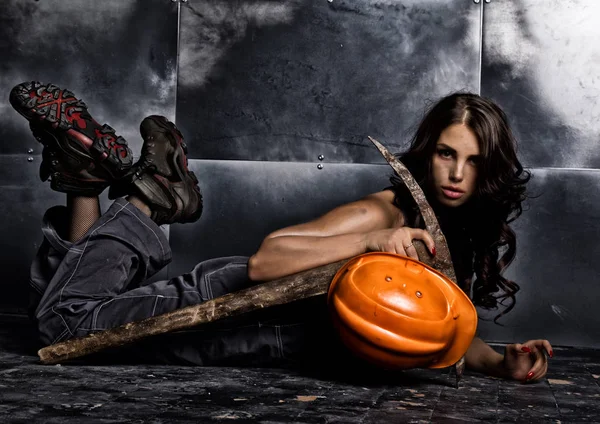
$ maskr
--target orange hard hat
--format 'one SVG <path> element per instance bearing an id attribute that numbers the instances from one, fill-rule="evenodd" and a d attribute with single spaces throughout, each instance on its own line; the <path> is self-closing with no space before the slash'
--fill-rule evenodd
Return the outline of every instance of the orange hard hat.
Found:
<path id="1" fill-rule="evenodd" d="M 388 369 L 427 368 L 441 368 L 455 364 L 466 352 L 474 337 L 477 325 L 476 309 L 466 294 L 446 276 L 419 261 L 404 256 L 388 253 L 374 252 L 357 256 L 345 264 L 335 275 L 328 291 L 328 305 L 334 324 L 344 344 L 358 356 L 370 362 Z"/>

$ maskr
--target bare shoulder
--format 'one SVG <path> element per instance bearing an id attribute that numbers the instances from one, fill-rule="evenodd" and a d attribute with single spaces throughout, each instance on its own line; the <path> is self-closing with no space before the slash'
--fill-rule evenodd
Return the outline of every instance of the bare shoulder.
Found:
<path id="1" fill-rule="evenodd" d="M 394 203 L 394 192 L 391 190 L 385 190 L 371 194 L 364 198 L 364 200 L 371 203 L 375 207 L 381 210 L 381 212 L 387 215 L 392 221 L 391 226 L 402 226 L 404 222 L 404 217 L 401 211 Z"/>

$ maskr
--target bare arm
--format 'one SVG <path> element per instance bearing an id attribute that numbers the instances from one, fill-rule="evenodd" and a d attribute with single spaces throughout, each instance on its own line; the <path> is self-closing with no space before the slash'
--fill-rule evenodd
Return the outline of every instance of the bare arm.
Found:
<path id="1" fill-rule="evenodd" d="M 473 340 L 465 355 L 466 366 L 470 369 L 481 373 L 493 376 L 506 378 L 507 374 L 503 364 L 504 356 L 497 352 L 480 338 L 476 337 Z"/>
<path id="2" fill-rule="evenodd" d="M 474 338 L 465 356 L 467 367 L 475 371 L 483 373 L 488 375 L 527 382 L 536 381 L 541 379 L 546 375 L 548 368 L 548 357 L 553 358 L 552 346 L 549 341 L 544 339 L 529 340 L 522 344 L 518 343 L 507 344 L 504 349 L 504 355 L 497 352 L 479 338 Z"/>
<path id="3" fill-rule="evenodd" d="M 402 213 L 393 203 L 394 193 L 387 190 L 372 194 L 358 201 L 343 205 L 310 222 L 288 227 L 274 232 L 265 238 L 257 252 L 250 258 L 248 270 L 249 277 L 253 280 L 270 280 L 358 255 L 373 250 L 386 251 L 407 254 L 401 246 L 408 246 L 413 238 L 424 239 L 429 247 L 433 249 L 433 240 L 424 230 L 401 228 L 404 223 Z"/>

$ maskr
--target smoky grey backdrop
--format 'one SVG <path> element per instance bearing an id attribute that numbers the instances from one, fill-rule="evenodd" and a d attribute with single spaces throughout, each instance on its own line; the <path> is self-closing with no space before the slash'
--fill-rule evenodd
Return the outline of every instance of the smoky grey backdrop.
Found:
<path id="1" fill-rule="evenodd" d="M 332 207 L 386 187 L 391 170 L 365 136 L 371 135 L 396 151 L 404 149 L 425 108 L 441 96 L 463 89 L 494 98 L 507 112 L 520 143 L 520 158 L 533 174 L 526 211 L 513 226 L 518 236 L 518 254 L 506 276 L 521 285 L 515 309 L 501 320 L 500 327 L 482 319 L 479 333 L 487 341 L 510 342 L 545 337 L 556 345 L 600 347 L 600 315 L 597 303 L 600 248 L 596 240 L 600 230 L 600 79 L 600 3 L 593 0 L 207 0 L 4 0 L 0 13 L 0 212 L 2 314 L 24 314 L 27 303 L 28 267 L 41 241 L 40 221 L 46 208 L 64 202 L 64 195 L 53 192 L 37 178 L 42 149 L 29 132 L 27 122 L 10 107 L 7 94 L 14 85 L 32 79 L 64 86 L 86 101 L 94 118 L 117 129 L 128 141 L 137 156 L 141 147 L 138 125 L 146 115 L 158 113 L 176 121 L 188 141 L 191 167 L 198 176 L 205 198 L 205 211 L 199 223 L 168 228 L 175 261 L 160 276 L 176 276 L 203 259 L 234 254 L 251 255 L 267 233 L 280 227 L 316 217 Z M 493 316 L 481 310 L 483 319 Z"/>

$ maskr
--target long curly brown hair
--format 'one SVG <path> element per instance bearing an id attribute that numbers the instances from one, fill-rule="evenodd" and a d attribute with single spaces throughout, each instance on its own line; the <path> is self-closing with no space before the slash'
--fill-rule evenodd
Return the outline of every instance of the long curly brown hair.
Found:
<path id="1" fill-rule="evenodd" d="M 516 155 L 516 141 L 504 112 L 491 100 L 472 93 L 455 93 L 441 99 L 429 109 L 420 124 L 407 151 L 396 155 L 402 161 L 422 187 L 437 215 L 442 229 L 447 238 L 461 287 L 468 289 L 468 284 L 474 272 L 476 276 L 473 286 L 472 300 L 475 305 L 488 309 L 496 308 L 500 305 L 506 307 L 493 321 L 510 311 L 516 302 L 515 295 L 520 288 L 518 284 L 503 277 L 502 273 L 516 256 L 516 237 L 509 224 L 522 213 L 522 203 L 526 196 L 526 184 L 531 176 L 529 171 L 524 170 Z M 431 162 L 440 133 L 452 124 L 463 124 L 470 128 L 477 137 L 482 158 L 478 164 L 477 187 L 474 196 L 464 205 L 453 210 L 437 203 L 430 188 L 431 172 Z M 404 213 L 408 225 L 422 226 L 416 205 L 399 178 L 395 175 L 391 179 L 395 193 L 395 203 Z M 501 249 L 505 251 L 499 259 Z"/>

